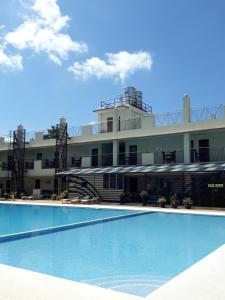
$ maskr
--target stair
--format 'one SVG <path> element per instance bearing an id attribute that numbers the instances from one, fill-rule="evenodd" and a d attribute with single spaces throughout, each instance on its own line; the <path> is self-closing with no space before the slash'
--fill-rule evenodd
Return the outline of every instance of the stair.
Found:
<path id="1" fill-rule="evenodd" d="M 68 194 L 69 192 L 68 198 L 71 199 L 77 197 L 82 197 L 80 198 L 87 196 L 91 198 L 95 197 L 100 199 L 101 200 L 102 198 L 95 186 L 87 180 L 76 175 L 72 175 L 74 176 L 70 176 L 68 182 Z"/>

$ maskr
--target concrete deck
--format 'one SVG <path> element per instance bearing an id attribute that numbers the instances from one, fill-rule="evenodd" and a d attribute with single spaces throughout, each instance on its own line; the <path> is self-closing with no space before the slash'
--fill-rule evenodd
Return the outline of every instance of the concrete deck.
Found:
<path id="1" fill-rule="evenodd" d="M 68 300 L 72 299 L 79 300 L 133 300 L 137 299 L 160 300 L 225 300 L 225 245 L 224 245 L 207 256 L 174 278 L 157 290 L 145 298 L 138 297 L 101 288 L 89 285 L 25 270 L 4 265 L 0 265 L 0 300 Z M 116 204 L 112 205 L 107 204 L 103 205 L 75 205 L 85 207 L 127 209 L 153 211 L 158 211 L 166 213 L 196 214 L 225 216 L 225 211 L 220 209 L 216 210 L 194 209 L 189 210 L 180 208 L 178 209 L 151 207 L 120 205 Z M 8 203 L 42 205 L 63 205 L 54 201 L 2 201 L 1 203 Z M 68 204 L 64 206 L 76 206 Z"/>

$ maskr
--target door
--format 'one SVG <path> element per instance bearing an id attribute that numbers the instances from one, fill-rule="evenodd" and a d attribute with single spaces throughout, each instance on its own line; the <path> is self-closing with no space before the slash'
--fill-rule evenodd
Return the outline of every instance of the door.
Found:
<path id="1" fill-rule="evenodd" d="M 91 161 L 92 167 L 97 167 L 98 165 L 98 148 L 94 148 L 93 150 L 92 148 L 92 154 Z"/>
<path id="2" fill-rule="evenodd" d="M 209 162 L 209 139 L 201 139 L 203 140 L 199 140 L 199 162 Z"/>
<path id="3" fill-rule="evenodd" d="M 107 119 L 107 132 L 112 132 L 113 130 L 113 119 L 114 118 L 110 117 L 108 118 Z"/>
<path id="4" fill-rule="evenodd" d="M 125 142 L 119 142 L 119 165 L 125 165 Z"/>
<path id="5" fill-rule="evenodd" d="M 132 165 L 136 165 L 137 163 L 137 145 L 132 145 L 130 146 L 129 147 L 129 164 Z"/>

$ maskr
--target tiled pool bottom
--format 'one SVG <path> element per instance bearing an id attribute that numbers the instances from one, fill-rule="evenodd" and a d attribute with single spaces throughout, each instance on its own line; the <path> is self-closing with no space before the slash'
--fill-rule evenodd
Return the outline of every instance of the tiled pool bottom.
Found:
<path id="1" fill-rule="evenodd" d="M 225 242 L 225 217 L 190 215 L 185 215 L 162 213 L 152 213 L 105 223 L 100 223 L 59 232 L 7 242 L 0 244 L 0 263 L 27 269 L 59 277 L 87 283 L 141 296 L 145 296 L 217 248 Z"/>

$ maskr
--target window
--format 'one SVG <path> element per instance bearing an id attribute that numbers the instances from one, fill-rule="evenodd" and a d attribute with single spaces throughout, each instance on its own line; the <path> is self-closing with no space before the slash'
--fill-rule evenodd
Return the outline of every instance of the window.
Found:
<path id="1" fill-rule="evenodd" d="M 40 189 L 40 181 L 41 180 L 37 179 L 35 181 L 35 189 Z"/>
<path id="2" fill-rule="evenodd" d="M 92 154 L 91 161 L 92 167 L 97 167 L 98 165 L 98 148 L 94 148 L 93 150 L 92 148 Z"/>
<path id="3" fill-rule="evenodd" d="M 116 187 L 116 175 L 118 174 L 110 174 L 110 187 L 111 189 L 115 189 Z"/>
<path id="4" fill-rule="evenodd" d="M 104 174 L 103 177 L 103 188 L 105 189 L 109 189 L 109 174 Z"/>
<path id="5" fill-rule="evenodd" d="M 124 183 L 124 176 L 121 174 L 104 174 L 103 177 L 103 188 L 106 189 L 123 189 Z"/>
<path id="6" fill-rule="evenodd" d="M 123 182 L 124 176 L 121 174 L 117 174 L 117 189 L 123 189 Z"/>

